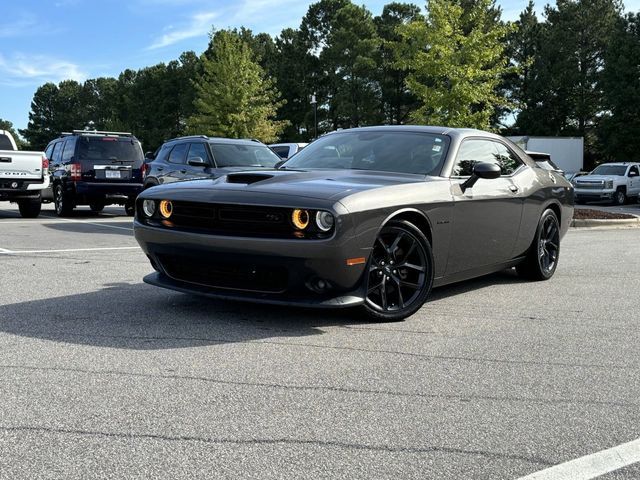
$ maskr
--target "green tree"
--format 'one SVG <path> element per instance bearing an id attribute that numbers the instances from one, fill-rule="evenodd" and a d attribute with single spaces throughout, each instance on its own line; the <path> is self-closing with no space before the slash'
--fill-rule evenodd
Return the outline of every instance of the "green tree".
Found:
<path id="1" fill-rule="evenodd" d="M 188 132 L 195 134 L 203 134 L 235 138 L 257 138 L 265 142 L 275 141 L 286 123 L 274 119 L 282 102 L 278 100 L 279 94 L 270 79 L 266 78 L 264 71 L 253 59 L 253 54 L 248 44 L 244 42 L 236 32 L 221 29 L 212 35 L 213 50 L 210 57 L 202 56 L 203 73 L 195 82 L 196 95 L 195 112 L 187 121 Z"/>
<path id="2" fill-rule="evenodd" d="M 53 83 L 46 83 L 37 89 L 31 103 L 31 109 L 29 115 L 29 121 L 26 129 L 20 130 L 20 134 L 24 137 L 32 148 L 40 150 L 45 148 L 49 141 L 61 133 L 56 121 L 58 105 L 57 101 L 58 87 Z"/>
<path id="3" fill-rule="evenodd" d="M 471 10 L 466 10 L 457 2 L 450 0 L 430 0 L 426 21 L 413 22 L 400 28 L 404 41 L 398 46 L 397 67 L 409 70 L 407 85 L 420 101 L 420 106 L 409 116 L 414 123 L 442 124 L 454 127 L 472 127 L 489 129 L 496 110 L 506 104 L 506 100 L 497 90 L 502 78 L 508 70 L 504 54 L 504 40 L 511 27 L 501 24 L 495 24 L 489 29 L 489 19 L 494 13 L 494 0 L 479 0 L 473 3 Z"/>
<path id="4" fill-rule="evenodd" d="M 384 6 L 381 15 L 374 18 L 377 34 L 380 39 L 379 49 L 377 57 L 378 77 L 380 92 L 380 109 L 383 115 L 382 122 L 388 124 L 401 124 L 405 122 L 410 112 L 417 107 L 417 98 L 407 89 L 406 80 L 409 70 L 396 67 L 395 53 L 402 38 L 398 31 L 400 27 L 409 23 L 423 20 L 419 7 L 413 4 L 393 2 Z"/>
<path id="5" fill-rule="evenodd" d="M 603 151 L 609 159 L 620 160 L 637 161 L 640 149 L 640 12 L 619 19 L 611 37 L 610 42 L 605 52 L 605 65 L 602 76 L 602 81 L 604 108 L 605 113 L 598 131 Z"/>

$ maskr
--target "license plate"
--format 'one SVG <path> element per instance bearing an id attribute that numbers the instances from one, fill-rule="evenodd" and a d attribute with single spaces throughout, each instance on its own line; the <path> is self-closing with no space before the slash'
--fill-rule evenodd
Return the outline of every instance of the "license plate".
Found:
<path id="1" fill-rule="evenodd" d="M 121 174 L 120 171 L 106 170 L 105 171 L 105 177 L 108 178 L 121 178 Z"/>

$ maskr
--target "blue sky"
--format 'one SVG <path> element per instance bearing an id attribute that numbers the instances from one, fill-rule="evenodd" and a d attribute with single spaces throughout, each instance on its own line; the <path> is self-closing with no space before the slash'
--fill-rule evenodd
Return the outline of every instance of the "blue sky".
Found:
<path id="1" fill-rule="evenodd" d="M 68 78 L 80 81 L 101 76 L 116 76 L 127 67 L 135 69 L 174 59 L 183 51 L 192 50 L 199 54 L 206 48 L 211 27 L 221 28 L 245 26 L 257 32 L 266 32 L 276 36 L 283 28 L 298 26 L 311 1 L 289 0 L 104 0 L 100 2 L 85 0 L 21 0 L 2 2 L 3 20 L 0 26 L 0 117 L 10 121 L 18 128 L 26 128 L 31 99 L 37 87 L 48 81 L 58 82 Z M 506 19 L 515 19 L 527 2 L 523 0 L 498 0 Z M 384 5 L 392 0 L 368 0 L 363 2 L 375 16 L 380 14 Z M 640 0 L 626 0 L 628 10 L 640 11 Z M 413 1 L 424 6 L 423 1 Z"/>

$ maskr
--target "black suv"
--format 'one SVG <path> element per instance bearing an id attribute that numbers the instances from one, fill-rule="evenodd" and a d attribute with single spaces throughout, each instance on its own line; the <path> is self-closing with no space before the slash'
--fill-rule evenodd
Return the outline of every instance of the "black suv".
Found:
<path id="1" fill-rule="evenodd" d="M 144 188 L 182 180 L 202 178 L 215 178 L 234 171 L 264 168 L 272 168 L 281 161 L 280 157 L 264 144 L 258 141 L 201 136 L 188 136 L 170 140 L 164 143 L 153 160 L 146 164 L 146 171 L 144 181 Z"/>
<path id="2" fill-rule="evenodd" d="M 99 212 L 107 205 L 115 204 L 124 205 L 127 215 L 133 215 L 135 199 L 142 189 L 143 152 L 139 141 L 131 133 L 113 132 L 103 132 L 92 130 L 74 130 L 73 133 L 64 133 L 58 138 L 50 142 L 46 149 L 46 154 L 50 161 L 51 180 L 56 212 L 58 216 L 68 216 L 77 205 L 89 205 L 92 211 Z"/>

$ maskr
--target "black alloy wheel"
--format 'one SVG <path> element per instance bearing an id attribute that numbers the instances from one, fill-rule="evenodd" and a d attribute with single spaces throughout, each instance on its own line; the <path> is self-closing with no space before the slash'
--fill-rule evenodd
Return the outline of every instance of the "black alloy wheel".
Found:
<path id="1" fill-rule="evenodd" d="M 433 258 L 431 246 L 422 232 L 410 222 L 402 220 L 392 220 L 382 228 L 375 241 L 368 266 L 366 299 L 364 307 L 369 316 L 380 321 L 396 321 L 401 320 L 415 313 L 424 303 L 431 289 L 433 281 Z"/>
<path id="2" fill-rule="evenodd" d="M 527 254 L 525 261 L 516 267 L 518 274 L 524 277 L 535 280 L 547 280 L 551 278 L 555 272 L 558 263 L 560 251 L 560 226 L 556 215 L 551 209 L 547 209 L 543 213 L 540 219 L 534 240 Z"/>
<path id="3" fill-rule="evenodd" d="M 74 208 L 68 195 L 64 193 L 63 185 L 59 183 L 54 187 L 54 195 L 55 211 L 58 216 L 66 216 L 70 215 Z"/>

